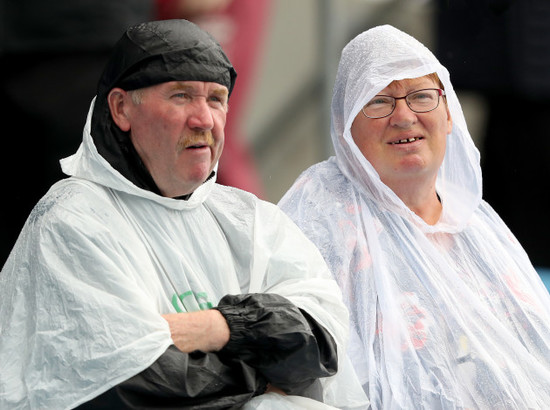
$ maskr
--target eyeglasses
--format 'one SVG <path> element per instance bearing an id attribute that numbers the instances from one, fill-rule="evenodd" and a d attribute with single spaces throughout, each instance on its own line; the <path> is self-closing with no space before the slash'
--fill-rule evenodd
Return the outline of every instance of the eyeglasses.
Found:
<path id="1" fill-rule="evenodd" d="M 433 89 L 423 89 L 412 92 L 402 97 L 396 97 L 381 95 L 377 95 L 362 108 L 362 111 L 365 116 L 372 119 L 376 119 L 386 117 L 392 114 L 396 105 L 396 100 L 404 98 L 408 106 L 413 112 L 420 113 L 425 113 L 436 109 L 439 104 L 440 96 L 445 96 L 445 91 L 441 89 Z"/>

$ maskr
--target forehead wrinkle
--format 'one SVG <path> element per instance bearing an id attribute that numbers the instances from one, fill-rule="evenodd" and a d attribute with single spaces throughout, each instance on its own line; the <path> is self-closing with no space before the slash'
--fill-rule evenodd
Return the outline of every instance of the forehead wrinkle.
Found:
<path id="1" fill-rule="evenodd" d="M 196 87 L 185 82 L 181 81 L 178 81 L 169 89 L 173 91 L 178 90 L 185 91 L 191 93 L 197 93 Z M 215 83 L 216 88 L 210 91 L 209 94 L 219 96 L 228 96 L 228 91 L 226 87 Z"/>

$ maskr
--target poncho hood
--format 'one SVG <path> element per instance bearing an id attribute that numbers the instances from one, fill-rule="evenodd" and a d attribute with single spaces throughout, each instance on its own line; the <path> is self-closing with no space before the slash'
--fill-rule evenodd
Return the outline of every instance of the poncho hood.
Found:
<path id="1" fill-rule="evenodd" d="M 456 231 L 462 229 L 480 203 L 482 195 L 481 171 L 478 152 L 469 134 L 459 101 L 450 81 L 449 73 L 426 47 L 409 35 L 389 25 L 372 28 L 356 37 L 343 49 L 335 83 L 331 111 L 331 136 L 335 151 L 338 165 L 344 174 L 362 191 L 366 191 L 376 199 L 382 202 L 387 209 L 413 219 L 418 224 L 428 231 Z M 363 155 L 353 140 L 350 130 L 352 123 L 362 107 L 378 93 L 395 80 L 419 77 L 436 72 L 445 88 L 447 101 L 453 122 L 452 132 L 448 135 L 445 157 L 437 178 L 436 188 L 443 204 L 443 213 L 440 223 L 433 227 L 425 223 L 410 210 L 380 178 L 373 166 Z"/>
<path id="2" fill-rule="evenodd" d="M 159 190 L 131 143 L 128 133 L 120 130 L 114 123 L 111 117 L 107 101 L 107 95 L 115 86 L 127 90 L 133 90 L 171 81 L 194 81 L 215 82 L 227 87 L 230 94 L 235 83 L 236 72 L 221 47 L 212 36 L 191 22 L 183 19 L 146 22 L 128 28 L 116 45 L 98 84 L 97 93 L 91 124 L 91 133 L 98 152 L 118 171 L 137 186 L 159 194 Z"/>

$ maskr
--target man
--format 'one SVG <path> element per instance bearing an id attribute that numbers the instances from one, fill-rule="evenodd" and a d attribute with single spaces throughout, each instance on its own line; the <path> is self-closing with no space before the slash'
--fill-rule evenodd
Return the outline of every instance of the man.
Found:
<path id="1" fill-rule="evenodd" d="M 133 25 L 121 38 L 101 78 L 78 153 L 62 161 L 63 171 L 72 177 L 55 184 L 33 210 L 0 276 L 0 408 L 223 408 L 286 399 L 284 395 L 262 395 L 266 390 L 327 400 L 332 395 L 332 405 L 350 407 L 355 380 L 351 373 L 337 399 L 334 379 L 347 330 L 347 312 L 319 252 L 276 207 L 242 191 L 215 184 L 216 167 L 223 148 L 225 119 L 236 73 L 218 44 L 206 33 L 183 19 Z"/>

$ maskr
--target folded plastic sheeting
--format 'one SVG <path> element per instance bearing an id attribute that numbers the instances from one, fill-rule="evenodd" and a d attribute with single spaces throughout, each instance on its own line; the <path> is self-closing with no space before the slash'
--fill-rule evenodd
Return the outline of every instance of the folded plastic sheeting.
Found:
<path id="1" fill-rule="evenodd" d="M 493 209 L 481 199 L 482 184 L 478 153 L 469 134 L 459 102 L 450 82 L 449 74 L 428 49 L 409 36 L 390 26 L 374 28 L 356 37 L 343 51 L 333 96 L 331 133 L 336 156 L 305 171 L 279 204 L 319 248 L 342 289 L 351 314 L 351 359 L 374 408 L 379 409 L 535 409 L 550 408 L 550 297 L 523 249 Z M 394 80 L 420 77 L 435 72 L 439 75 L 447 95 L 439 104 L 447 103 L 453 122 L 452 132 L 447 136 L 445 156 L 436 181 L 436 188 L 443 206 L 442 218 L 434 225 L 429 225 L 408 208 L 394 192 L 382 182 L 374 167 L 363 155 L 351 136 L 351 125 L 363 106 Z M 419 125 L 425 120 L 427 114 L 417 114 Z"/>
<path id="2" fill-rule="evenodd" d="M 211 179 L 200 187 L 188 201 L 165 198 L 137 187 L 112 168 L 97 152 L 89 133 L 89 117 L 83 143 L 75 155 L 63 161 L 63 170 L 72 177 L 57 183 L 36 206 L 0 275 L 0 409 L 54 408 L 70 408 L 88 401 L 149 367 L 172 343 L 168 326 L 161 314 L 212 308 L 227 294 L 271 292 L 285 297 L 327 329 L 338 344 L 338 351 L 343 353 L 348 331 L 348 315 L 336 285 L 317 249 L 279 209 L 247 193 L 218 185 Z M 344 379 L 338 400 L 345 400 L 353 391 L 353 379 Z M 324 380 L 328 392 L 342 373 Z"/>

